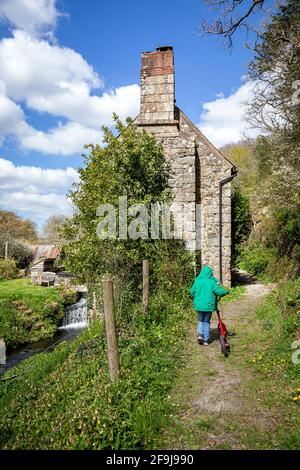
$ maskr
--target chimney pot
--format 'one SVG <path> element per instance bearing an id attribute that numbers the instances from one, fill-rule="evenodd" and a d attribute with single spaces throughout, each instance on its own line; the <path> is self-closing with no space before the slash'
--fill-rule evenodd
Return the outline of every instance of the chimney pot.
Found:
<path id="1" fill-rule="evenodd" d="M 164 46 L 160 46 L 156 48 L 156 51 L 162 52 L 165 51 L 173 50 L 173 47 L 171 46 L 166 45 Z"/>

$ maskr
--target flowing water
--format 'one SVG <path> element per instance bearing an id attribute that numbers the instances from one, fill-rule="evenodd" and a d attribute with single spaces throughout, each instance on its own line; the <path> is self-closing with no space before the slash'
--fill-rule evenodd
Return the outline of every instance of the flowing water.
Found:
<path id="1" fill-rule="evenodd" d="M 58 330 L 77 329 L 81 329 L 87 327 L 87 306 L 86 299 L 85 295 L 82 295 L 81 299 L 75 304 L 66 307 L 62 326 Z"/>
<path id="2" fill-rule="evenodd" d="M 22 346 L 12 351 L 7 351 L 5 359 L 2 353 L 1 355 L 0 368 L 0 375 L 25 359 L 43 351 L 51 352 L 57 344 L 64 340 L 69 341 L 73 340 L 87 325 L 87 307 L 85 295 L 84 294 L 77 303 L 66 307 L 62 324 L 53 338 L 49 338 L 38 342 Z"/>

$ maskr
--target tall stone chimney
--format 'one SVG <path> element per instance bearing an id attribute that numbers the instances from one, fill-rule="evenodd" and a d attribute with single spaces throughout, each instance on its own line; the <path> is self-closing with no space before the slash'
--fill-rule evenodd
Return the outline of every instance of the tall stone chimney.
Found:
<path id="1" fill-rule="evenodd" d="M 174 63 L 173 48 L 170 46 L 157 47 L 155 52 L 145 52 L 141 54 L 141 95 L 140 122 L 146 124 L 170 122 L 174 121 L 175 94 Z"/>

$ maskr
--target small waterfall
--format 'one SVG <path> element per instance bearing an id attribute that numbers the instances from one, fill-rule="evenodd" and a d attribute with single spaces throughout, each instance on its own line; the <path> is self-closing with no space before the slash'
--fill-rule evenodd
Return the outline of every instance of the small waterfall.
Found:
<path id="1" fill-rule="evenodd" d="M 87 327 L 87 304 L 85 296 L 82 296 L 76 304 L 70 305 L 65 308 L 65 311 L 62 326 L 58 329 L 79 329 Z"/>

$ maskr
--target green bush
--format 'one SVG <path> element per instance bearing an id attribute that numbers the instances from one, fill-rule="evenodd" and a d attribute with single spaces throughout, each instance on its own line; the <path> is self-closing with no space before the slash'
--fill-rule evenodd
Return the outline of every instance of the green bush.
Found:
<path id="1" fill-rule="evenodd" d="M 277 259 L 273 260 L 270 261 L 267 271 L 267 275 L 271 280 L 276 282 L 284 278 L 290 274 L 288 273 L 291 273 L 293 269 L 293 262 L 289 256 L 284 256 Z"/>
<path id="2" fill-rule="evenodd" d="M 12 259 L 7 259 L 5 260 L 0 260 L 0 280 L 6 280 L 16 278 L 18 275 L 18 270 L 15 261 Z"/>
<path id="3" fill-rule="evenodd" d="M 267 274 L 269 266 L 277 260 L 275 247 L 269 248 L 261 244 L 247 244 L 242 247 L 241 251 L 237 260 L 237 264 L 239 268 L 243 269 L 249 273 L 255 276 L 268 278 L 269 276 Z"/>
<path id="4" fill-rule="evenodd" d="M 270 294 L 259 308 L 257 312 L 258 317 L 261 322 L 263 337 L 265 342 L 262 346 L 263 354 L 258 350 L 256 355 L 260 357 L 258 365 L 262 366 L 268 373 L 280 380 L 288 381 L 290 387 L 299 386 L 299 364 L 292 362 L 291 357 L 294 350 L 290 347 L 295 339 L 299 338 L 300 328 L 300 278 L 295 279 L 282 282 L 276 290 Z"/>
<path id="5" fill-rule="evenodd" d="M 15 260 L 16 264 L 19 269 L 24 269 L 28 267 L 33 258 L 33 252 L 29 246 L 11 237 L 6 231 L 0 230 L 0 256 L 4 257 L 5 249 L 5 242 L 8 241 L 8 253 L 10 258 Z"/>
<path id="6" fill-rule="evenodd" d="M 299 402 L 300 398 L 299 365 L 293 356 L 299 357 L 297 353 L 298 347 L 293 348 L 293 343 L 299 339 L 300 329 L 300 278 L 281 282 L 264 300 L 256 312 L 257 318 L 253 323 L 257 325 L 245 332 L 249 342 L 248 355 L 243 360 L 255 370 L 255 375 L 249 384 L 249 390 L 256 396 L 260 397 L 260 405 L 276 411 L 276 416 L 285 416 L 273 430 L 272 445 L 268 448 L 273 448 L 275 442 L 278 449 L 292 450 L 299 449 L 300 437 L 300 425 Z"/>
<path id="7" fill-rule="evenodd" d="M 242 194 L 241 190 L 238 185 L 233 188 L 232 199 L 232 245 L 233 251 L 232 255 L 234 261 L 239 254 L 241 247 L 242 243 L 247 239 L 250 233 L 251 229 L 251 218 L 250 203 L 249 198 Z"/>
<path id="8" fill-rule="evenodd" d="M 63 289 L 60 294 L 63 300 L 65 306 L 66 305 L 73 304 L 77 302 L 77 291 L 69 288 L 70 289 Z"/>

